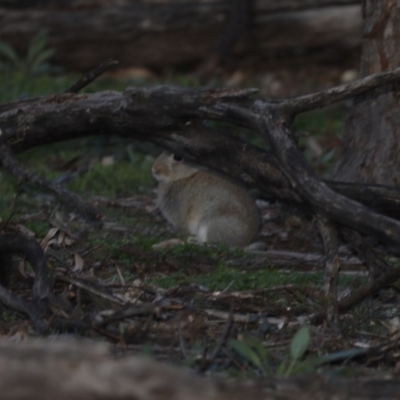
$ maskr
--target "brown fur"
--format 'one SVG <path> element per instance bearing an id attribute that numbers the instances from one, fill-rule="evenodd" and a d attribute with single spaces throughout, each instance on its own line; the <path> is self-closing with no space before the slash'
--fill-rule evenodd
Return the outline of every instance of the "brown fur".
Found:
<path id="1" fill-rule="evenodd" d="M 194 235 L 201 242 L 219 242 L 234 246 L 242 247 L 251 243 L 258 233 L 260 224 L 258 211 L 254 201 L 245 189 L 232 182 L 212 173 L 200 170 L 173 159 L 173 155 L 162 153 L 155 162 L 152 169 L 153 174 L 159 182 L 158 193 L 158 205 L 165 218 L 177 229 L 188 235 Z"/>

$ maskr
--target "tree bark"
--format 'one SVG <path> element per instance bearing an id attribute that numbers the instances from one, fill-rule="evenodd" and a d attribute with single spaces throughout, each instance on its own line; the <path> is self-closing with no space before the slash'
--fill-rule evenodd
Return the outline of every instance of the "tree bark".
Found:
<path id="1" fill-rule="evenodd" d="M 343 154 L 334 172 L 334 178 L 345 181 L 378 183 L 396 186 L 400 184 L 400 150 L 399 146 L 400 132 L 400 115 L 399 110 L 400 88 L 398 83 L 394 83 L 361 95 L 356 98 L 343 130 Z M 365 0 L 363 6 L 364 23 L 362 55 L 360 69 L 363 76 L 389 69 L 395 68 L 400 65 L 400 54 L 398 50 L 400 46 L 400 5 L 398 1 L 386 0 L 377 1 Z"/>
<path id="2" fill-rule="evenodd" d="M 87 71 L 111 56 L 119 61 L 121 67 L 145 66 L 165 71 L 175 67 L 191 67 L 208 58 L 228 27 L 230 16 L 230 0 L 213 0 L 205 2 L 201 0 L 175 1 L 118 2 L 112 3 L 95 0 L 83 2 L 72 1 L 54 2 L 40 2 L 41 7 L 26 9 L 0 8 L 0 40 L 7 42 L 22 54 L 26 53 L 31 37 L 39 31 L 46 30 L 49 36 L 49 46 L 58 50 L 53 61 L 71 70 Z M 308 0 L 303 2 L 288 0 L 277 2 L 259 0 L 254 2 L 250 23 L 250 36 L 239 41 L 233 50 L 233 60 L 239 63 L 249 59 L 262 62 L 283 57 L 316 53 L 323 58 L 345 59 L 357 57 L 361 34 L 361 11 L 357 0 Z"/>

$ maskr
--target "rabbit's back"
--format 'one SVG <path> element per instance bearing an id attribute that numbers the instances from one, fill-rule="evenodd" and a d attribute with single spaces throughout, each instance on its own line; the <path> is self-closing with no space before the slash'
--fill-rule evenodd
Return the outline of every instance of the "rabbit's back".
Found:
<path id="1" fill-rule="evenodd" d="M 189 235 L 195 235 L 200 242 L 219 242 L 234 246 L 244 246 L 251 243 L 258 233 L 260 224 L 258 211 L 254 201 L 245 189 L 230 181 L 208 172 L 185 166 L 190 169 L 186 174 L 180 174 L 185 177 L 172 180 L 160 180 L 158 190 L 158 206 L 165 218 L 177 229 Z"/>

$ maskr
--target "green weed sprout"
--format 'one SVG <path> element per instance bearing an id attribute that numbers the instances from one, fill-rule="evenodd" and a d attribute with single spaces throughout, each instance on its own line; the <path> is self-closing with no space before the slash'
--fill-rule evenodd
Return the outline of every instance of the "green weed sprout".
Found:
<path id="1" fill-rule="evenodd" d="M 55 49 L 46 49 L 47 41 L 47 33 L 43 31 L 34 36 L 31 41 L 26 56 L 19 56 L 15 49 L 8 44 L 0 40 L 0 57 L 3 61 L 5 66 L 16 70 L 22 72 L 24 76 L 26 76 L 32 73 L 37 72 L 42 69 L 45 64 L 55 53 Z"/>

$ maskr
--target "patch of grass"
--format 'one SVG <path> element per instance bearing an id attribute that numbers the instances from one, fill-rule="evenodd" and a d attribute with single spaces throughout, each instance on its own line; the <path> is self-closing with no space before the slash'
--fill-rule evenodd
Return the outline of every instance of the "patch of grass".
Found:
<path id="1" fill-rule="evenodd" d="M 311 284 L 322 289 L 323 284 L 324 274 L 323 268 L 314 272 L 303 272 L 291 270 L 289 274 L 286 270 L 273 268 L 270 267 L 267 261 L 264 269 L 253 270 L 246 267 L 246 264 L 241 268 L 229 266 L 229 261 L 235 259 L 241 258 L 248 260 L 254 256 L 250 253 L 246 253 L 241 249 L 233 250 L 221 245 L 201 246 L 194 244 L 185 244 L 176 246 L 160 251 L 166 257 L 171 257 L 175 256 L 185 266 L 185 260 L 204 260 L 207 265 L 214 266 L 211 271 L 193 274 L 182 268 L 178 271 L 169 273 L 167 276 L 155 277 L 153 282 L 158 285 L 167 288 L 177 285 L 184 285 L 197 284 L 202 285 L 211 290 L 223 290 L 229 287 L 229 290 L 250 290 L 282 285 L 288 285 L 292 284 L 298 286 Z M 362 282 L 367 278 L 357 276 L 347 275 L 340 274 L 338 283 L 339 287 L 347 287 L 356 279 Z"/>
<path id="2" fill-rule="evenodd" d="M 211 272 L 194 276 L 185 274 L 185 270 L 169 274 L 168 276 L 154 278 L 154 283 L 166 288 L 178 285 L 189 285 L 195 283 L 205 286 L 211 290 L 223 290 L 227 288 L 237 291 L 242 290 L 248 290 L 264 288 L 272 286 L 287 284 L 309 284 L 312 282 L 322 282 L 322 273 L 318 272 L 309 274 L 298 273 L 294 272 L 288 275 L 276 270 L 270 269 L 266 266 L 265 270 L 252 271 L 240 270 L 236 268 L 226 266 L 223 261 Z"/>
<path id="3" fill-rule="evenodd" d="M 328 176 L 332 167 L 335 163 L 337 158 L 337 147 L 339 142 L 336 138 L 340 136 L 341 131 L 346 112 L 342 106 L 330 109 L 318 110 L 299 115 L 296 119 L 294 125 L 295 130 L 300 133 L 299 138 L 299 146 L 302 150 L 305 158 L 321 176 Z"/>
<path id="4" fill-rule="evenodd" d="M 0 102 L 9 102 L 21 99 L 61 93 L 71 85 L 78 79 L 78 76 L 72 75 L 61 76 L 33 75 L 28 79 L 24 79 L 23 72 L 19 71 L 4 71 L 0 70 L 0 81 L 2 82 L 0 86 Z"/>
<path id="5" fill-rule="evenodd" d="M 131 238 L 129 242 L 129 244 L 135 245 L 139 247 L 145 251 L 153 251 L 152 246 L 158 242 L 158 238 L 157 238 L 153 236 L 151 237 L 143 235 L 139 235 Z"/>
<path id="6" fill-rule="evenodd" d="M 27 80 L 24 71 L 14 70 L 0 70 L 0 102 L 9 102 L 22 99 L 63 93 L 67 89 L 83 75 L 71 73 L 58 75 L 38 74 L 31 74 Z M 82 93 L 93 93 L 106 90 L 124 91 L 128 85 L 142 86 L 144 82 L 137 82 L 117 81 L 109 79 L 105 77 L 100 77 L 80 92 Z"/>
<path id="7" fill-rule="evenodd" d="M 88 166 L 86 171 L 80 173 L 66 184 L 65 187 L 70 190 L 85 195 L 100 195 L 112 197 L 123 196 L 128 196 L 134 193 L 138 193 L 141 187 L 148 187 L 155 186 L 156 183 L 151 174 L 151 166 L 154 160 L 151 156 L 133 152 L 128 156 L 114 162 L 110 165 L 104 165 L 99 154 L 94 154 L 88 162 Z M 87 139 L 75 140 L 67 144 L 63 143 L 59 143 L 32 149 L 19 155 L 18 158 L 24 166 L 50 180 L 57 179 L 63 172 L 54 170 L 53 164 L 62 160 L 66 162 L 76 157 L 83 158 L 82 149 L 87 147 Z M 110 154 L 117 152 L 126 145 L 125 141 L 109 146 Z"/>
<path id="8" fill-rule="evenodd" d="M 2 309 L 0 314 L 0 318 L 3 322 L 8 323 L 12 323 L 17 321 L 21 319 L 21 315 L 20 315 L 16 312 L 6 309 Z"/>
<path id="9" fill-rule="evenodd" d="M 152 161 L 149 157 L 143 157 L 141 162 L 133 163 L 124 161 L 120 161 L 108 166 L 103 165 L 97 160 L 92 162 L 87 172 L 71 181 L 67 186 L 68 189 L 83 194 L 99 194 L 111 197 L 126 196 L 133 193 L 137 193 L 140 186 L 150 186 L 154 185 L 150 170 Z"/>
<path id="10" fill-rule="evenodd" d="M 17 180 L 6 173 L 0 170 L 0 189 L 1 193 L 0 202 L 0 218 L 7 218 L 12 208 L 12 203 L 13 203 L 17 188 Z"/>
<path id="11" fill-rule="evenodd" d="M 29 221 L 25 221 L 24 226 L 35 233 L 38 238 L 43 237 L 46 235 L 50 228 L 49 224 L 45 221 L 36 221 L 33 220 Z"/>
<path id="12" fill-rule="evenodd" d="M 192 255 L 205 256 L 216 259 L 218 258 L 242 256 L 244 255 L 244 251 L 241 249 L 230 249 L 229 246 L 221 244 L 210 244 L 200 245 L 196 243 L 189 243 L 191 242 L 182 244 L 159 250 L 160 253 L 166 255 L 183 256 Z"/>
<path id="13" fill-rule="evenodd" d="M 343 108 L 338 107 L 336 108 L 319 110 L 315 110 L 298 115 L 294 123 L 294 128 L 300 132 L 306 132 L 311 135 L 322 136 L 329 134 L 339 134 L 341 131 L 344 118 L 345 118 L 346 112 Z"/>

